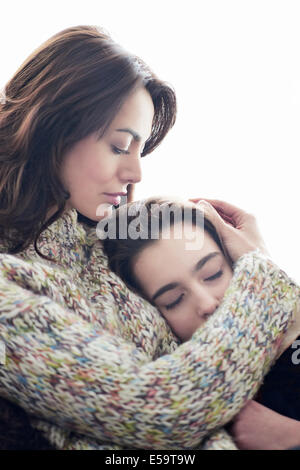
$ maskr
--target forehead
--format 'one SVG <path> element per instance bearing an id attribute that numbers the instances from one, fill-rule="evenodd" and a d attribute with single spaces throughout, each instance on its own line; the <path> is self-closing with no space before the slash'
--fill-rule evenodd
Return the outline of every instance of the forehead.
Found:
<path id="1" fill-rule="evenodd" d="M 191 226 L 191 224 L 187 224 L 186 230 L 182 230 L 182 236 L 177 239 L 175 231 L 170 231 L 170 237 L 166 229 L 161 233 L 167 237 L 156 241 L 144 249 L 137 257 L 134 268 L 135 274 L 149 287 L 152 292 L 147 292 L 150 294 L 164 283 L 167 283 L 183 276 L 185 272 L 189 272 L 201 258 L 214 251 L 220 251 L 218 246 L 209 233 L 199 227 Z M 194 241 L 190 238 L 197 233 Z"/>
<path id="2" fill-rule="evenodd" d="M 217 244 L 210 234 L 201 227 L 193 225 L 189 223 L 177 224 L 169 228 L 163 229 L 161 233 L 161 239 L 151 245 L 147 248 L 148 252 L 154 254 L 153 252 L 160 253 L 160 256 L 168 257 L 180 260 L 184 259 L 194 259 L 194 257 L 200 258 L 209 252 L 219 250 L 219 248 Z"/>

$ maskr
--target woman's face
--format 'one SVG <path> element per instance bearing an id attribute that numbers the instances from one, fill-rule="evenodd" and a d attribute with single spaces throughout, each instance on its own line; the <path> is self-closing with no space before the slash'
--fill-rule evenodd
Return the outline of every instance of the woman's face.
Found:
<path id="1" fill-rule="evenodd" d="M 193 334 L 217 308 L 232 278 L 232 269 L 219 247 L 210 235 L 201 228 L 186 224 L 181 238 L 175 238 L 174 233 L 167 239 L 162 239 L 145 248 L 138 256 L 133 267 L 134 273 L 149 300 L 155 304 L 165 318 L 176 335 L 183 341 L 190 339 Z M 194 232 L 199 232 L 192 249 L 187 249 Z"/>
<path id="2" fill-rule="evenodd" d="M 113 205 L 119 205 L 121 195 L 126 195 L 127 185 L 131 183 L 138 183 L 141 179 L 140 156 L 146 141 L 150 137 L 154 112 L 154 106 L 150 95 L 145 88 L 139 88 L 128 97 L 101 139 L 97 140 L 96 133 L 88 136 L 77 143 L 64 157 L 61 176 L 65 188 L 69 191 L 71 196 L 68 202 L 67 209 L 74 208 L 87 217 L 96 221 L 108 215 Z"/>

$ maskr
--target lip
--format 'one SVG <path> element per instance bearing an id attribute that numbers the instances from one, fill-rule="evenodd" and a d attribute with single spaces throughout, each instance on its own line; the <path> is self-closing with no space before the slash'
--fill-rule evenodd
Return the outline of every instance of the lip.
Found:
<path id="1" fill-rule="evenodd" d="M 109 203 L 110 203 L 115 206 L 117 206 L 120 204 L 121 200 L 121 196 L 125 196 L 128 194 L 125 192 L 122 192 L 118 193 L 104 193 Z"/>

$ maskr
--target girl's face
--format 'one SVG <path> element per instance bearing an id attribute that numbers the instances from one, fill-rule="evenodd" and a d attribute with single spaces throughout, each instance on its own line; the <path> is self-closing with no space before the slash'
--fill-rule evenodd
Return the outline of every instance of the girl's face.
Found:
<path id="1" fill-rule="evenodd" d="M 176 335 L 183 341 L 190 339 L 194 332 L 214 313 L 222 299 L 227 288 L 232 278 L 232 269 L 222 252 L 209 233 L 205 232 L 203 238 L 203 229 L 188 224 L 184 228 L 182 238 L 178 239 L 172 235 L 167 239 L 161 239 L 148 246 L 139 254 L 133 267 L 134 273 L 148 299 L 157 307 L 165 318 Z M 198 231 L 198 237 L 192 250 L 187 248 L 195 231 Z"/>
<path id="2" fill-rule="evenodd" d="M 77 143 L 64 157 L 61 170 L 61 177 L 65 188 L 69 191 L 71 196 L 68 202 L 67 209 L 74 208 L 87 217 L 96 221 L 108 215 L 113 205 L 119 205 L 121 193 L 125 196 L 128 183 L 135 183 L 141 180 L 140 156 L 146 141 L 151 136 L 152 123 L 154 115 L 154 106 L 150 95 L 145 88 L 139 88 L 128 97 L 102 138 L 98 140 L 96 133 L 88 136 Z"/>

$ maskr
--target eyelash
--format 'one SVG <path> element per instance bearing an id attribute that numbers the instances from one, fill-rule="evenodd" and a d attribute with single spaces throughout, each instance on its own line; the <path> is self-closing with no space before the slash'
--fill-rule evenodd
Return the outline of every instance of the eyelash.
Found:
<path id="1" fill-rule="evenodd" d="M 130 154 L 130 152 L 126 150 L 122 149 L 119 148 L 113 145 L 111 147 L 114 154 L 119 155 L 123 154 L 128 155 Z M 143 148 L 140 155 L 141 159 L 143 156 L 144 148 Z"/>
<path id="2" fill-rule="evenodd" d="M 173 308 L 179 304 L 184 296 L 183 292 L 173 303 L 166 305 L 165 306 L 166 309 L 169 310 Z M 222 276 L 223 275 L 223 271 L 221 270 L 215 274 L 211 276 L 210 277 L 205 279 L 205 281 L 212 281 Z"/>
<path id="3" fill-rule="evenodd" d="M 221 270 L 219 271 L 215 274 L 211 276 L 210 277 L 205 279 L 205 281 L 211 281 L 216 279 L 222 276 L 223 275 L 223 271 Z"/>
<path id="4" fill-rule="evenodd" d="M 122 149 L 121 149 L 117 147 L 112 145 L 111 147 L 113 152 L 114 153 L 118 155 L 124 154 L 128 155 L 129 153 L 129 151 Z"/>
<path id="5" fill-rule="evenodd" d="M 168 310 L 173 308 L 178 305 L 181 301 L 184 295 L 185 294 L 181 294 L 177 300 L 176 300 L 172 303 L 165 306 L 166 309 Z"/>

